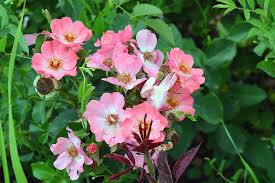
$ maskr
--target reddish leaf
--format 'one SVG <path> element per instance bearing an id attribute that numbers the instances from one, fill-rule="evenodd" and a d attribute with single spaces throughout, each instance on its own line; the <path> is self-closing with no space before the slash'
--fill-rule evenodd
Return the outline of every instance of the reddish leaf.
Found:
<path id="1" fill-rule="evenodd" d="M 157 162 L 158 174 L 158 179 L 160 183 L 173 183 L 173 179 L 171 171 L 167 160 L 167 156 L 165 151 L 161 151 L 158 156 Z"/>
<path id="2" fill-rule="evenodd" d="M 130 167 L 128 168 L 116 173 L 116 174 L 111 175 L 109 178 L 110 181 L 114 180 L 127 173 L 131 171 L 132 171 L 132 167 Z"/>
<path id="3" fill-rule="evenodd" d="M 132 153 L 129 149 L 126 144 L 122 144 L 122 147 L 125 152 L 127 155 L 130 161 L 135 165 L 135 161 L 134 157 Z"/>
<path id="4" fill-rule="evenodd" d="M 185 171 L 187 167 L 188 167 L 192 160 L 195 156 L 199 149 L 201 144 L 199 144 L 199 145 L 192 149 L 184 153 L 180 158 L 174 165 L 173 170 L 173 174 L 176 180 L 175 183 L 176 183 Z"/>
<path id="5" fill-rule="evenodd" d="M 105 157 L 111 159 L 122 163 L 127 165 L 131 165 L 130 161 L 126 158 L 125 157 L 115 153 L 108 153 L 110 154 L 106 154 Z"/>
<path id="6" fill-rule="evenodd" d="M 135 132 L 132 132 L 132 133 L 134 136 L 135 140 L 139 143 L 143 142 L 142 141 L 142 140 L 139 135 Z"/>
<path id="7" fill-rule="evenodd" d="M 144 177 L 145 173 L 146 173 L 144 169 L 141 169 L 141 171 L 139 179 L 137 183 L 143 183 L 144 181 Z"/>

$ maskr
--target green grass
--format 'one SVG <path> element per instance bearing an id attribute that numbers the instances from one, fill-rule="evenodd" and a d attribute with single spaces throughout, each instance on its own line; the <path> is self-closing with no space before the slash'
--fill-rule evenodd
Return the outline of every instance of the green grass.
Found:
<path id="1" fill-rule="evenodd" d="M 9 114 L 9 118 L 8 122 L 9 126 L 9 137 L 10 153 L 12 164 L 17 183 L 27 183 L 27 180 L 21 164 L 18 152 L 15 134 L 14 121 L 13 122 L 12 103 L 12 87 L 13 73 L 16 56 L 17 48 L 18 48 L 19 38 L 22 26 L 24 13 L 25 5 L 26 1 L 24 1 L 24 3 L 19 23 L 17 29 L 14 41 L 9 62 L 8 83 L 8 94 Z"/>
<path id="2" fill-rule="evenodd" d="M 4 179 L 5 183 L 10 183 L 9 173 L 6 154 L 5 148 L 4 137 L 2 125 L 2 121 L 0 119 L 0 150 L 2 158 L 2 163 L 4 175 Z"/>

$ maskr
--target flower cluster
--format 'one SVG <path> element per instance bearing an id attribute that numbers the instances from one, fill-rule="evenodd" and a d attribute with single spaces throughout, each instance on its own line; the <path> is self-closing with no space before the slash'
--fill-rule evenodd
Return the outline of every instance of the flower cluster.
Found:
<path id="1" fill-rule="evenodd" d="M 157 36 L 149 30 L 145 29 L 138 31 L 135 37 L 131 25 L 127 25 L 124 29 L 117 32 L 110 30 L 103 33 L 102 37 L 95 42 L 93 46 L 98 47 L 96 52 L 85 58 L 86 67 L 101 70 L 108 73 L 108 77 L 102 78 L 103 82 L 107 82 L 115 86 L 118 90 L 123 92 L 104 93 L 99 100 L 91 100 L 87 105 L 83 116 L 88 122 L 90 127 L 90 131 L 94 134 L 97 142 L 104 142 L 109 146 L 123 146 L 126 153 L 124 162 L 130 162 L 133 168 L 140 168 L 144 171 L 148 172 L 145 156 L 150 155 L 154 163 L 159 151 L 171 148 L 171 142 L 168 142 L 169 148 L 164 148 L 167 141 L 166 129 L 171 128 L 171 123 L 176 120 L 182 121 L 188 115 L 194 116 L 195 111 L 193 107 L 194 101 L 191 94 L 200 88 L 205 80 L 202 69 L 193 68 L 194 61 L 192 56 L 177 48 L 172 48 L 165 59 L 165 54 L 157 49 Z M 56 19 L 51 22 L 51 27 L 52 33 L 48 33 L 51 40 L 44 42 L 41 48 L 41 53 L 34 53 L 32 61 L 32 66 L 37 73 L 47 78 L 52 78 L 59 80 L 65 76 L 75 76 L 77 72 L 77 63 L 78 57 L 76 53 L 82 49 L 82 44 L 90 38 L 93 33 L 79 21 L 73 22 L 68 16 L 61 19 Z M 83 170 L 83 164 L 89 165 L 93 162 L 84 152 L 81 147 L 80 139 L 68 128 L 69 134 L 69 139 L 65 138 L 58 138 L 57 143 L 51 146 L 51 150 L 55 155 L 59 155 L 53 165 L 58 169 L 66 169 L 71 179 L 75 181 Z M 89 153 L 94 153 L 97 149 L 95 144 L 91 144 L 87 149 Z M 138 100 L 130 102 L 126 100 L 134 94 Z M 171 121 L 168 116 L 172 114 L 177 117 Z"/>

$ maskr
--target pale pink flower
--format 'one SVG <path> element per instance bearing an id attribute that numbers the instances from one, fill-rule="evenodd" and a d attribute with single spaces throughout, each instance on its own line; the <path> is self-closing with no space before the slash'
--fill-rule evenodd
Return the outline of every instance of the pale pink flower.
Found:
<path id="1" fill-rule="evenodd" d="M 131 40 L 133 35 L 133 33 L 131 25 L 127 25 L 124 29 L 125 30 L 119 30 L 117 34 L 118 34 L 119 39 L 121 43 L 125 43 Z"/>
<path id="2" fill-rule="evenodd" d="M 171 110 L 177 112 L 177 111 L 194 116 L 195 110 L 193 107 L 194 100 L 189 90 L 185 88 L 182 88 L 179 82 L 176 82 L 173 86 L 169 91 L 164 104 L 161 109 L 163 111 Z M 186 117 L 183 114 L 179 119 L 182 120 Z"/>
<path id="3" fill-rule="evenodd" d="M 129 90 L 133 88 L 139 84 L 146 80 L 146 78 L 137 79 L 136 76 L 137 73 L 141 70 L 142 66 L 142 64 L 139 58 L 134 55 L 130 55 L 127 53 L 123 53 L 116 57 L 114 61 L 114 66 L 117 72 L 117 73 L 116 77 L 110 77 L 102 79 L 103 80 L 115 85 L 120 86 L 126 89 L 127 90 Z"/>
<path id="4" fill-rule="evenodd" d="M 157 77 L 160 67 L 162 64 L 164 58 L 164 54 L 159 50 L 155 50 L 157 43 L 157 38 L 155 34 L 150 31 L 146 29 L 143 29 L 138 32 L 136 37 L 138 46 L 141 52 L 140 54 L 139 52 L 139 57 L 140 57 L 143 63 L 143 68 L 145 72 L 150 76 L 148 77 Z"/>
<path id="5" fill-rule="evenodd" d="M 50 41 L 47 41 L 42 44 L 41 49 L 41 53 L 35 53 L 32 58 L 32 66 L 33 68 L 37 73 L 42 75 L 47 78 L 52 77 L 53 77 L 57 80 L 59 80 L 64 76 L 74 76 L 77 74 L 76 69 L 76 65 L 78 58 L 74 51 L 73 51 L 58 41 L 54 40 Z"/>
<path id="6" fill-rule="evenodd" d="M 87 57 L 87 61 L 88 59 L 89 61 L 87 64 L 88 67 L 100 69 L 105 71 L 109 71 L 113 69 L 113 65 L 114 59 L 123 53 L 127 53 L 128 51 L 126 46 L 120 43 L 117 43 L 114 49 L 108 50 L 100 49 L 94 54 Z"/>
<path id="7" fill-rule="evenodd" d="M 123 95 L 117 92 L 112 93 L 105 93 L 101 96 L 100 101 L 94 100 L 90 101 L 87 106 L 84 116 L 88 121 L 90 125 L 90 130 L 95 134 L 97 142 L 104 141 L 110 146 L 116 145 L 116 144 L 124 142 L 131 132 L 128 129 L 128 124 L 124 122 L 125 118 L 129 117 L 128 113 L 123 109 L 125 103 Z"/>
<path id="8" fill-rule="evenodd" d="M 185 88 L 189 89 L 191 93 L 192 93 L 200 88 L 201 87 L 199 86 L 205 82 L 205 78 L 203 76 L 203 70 L 201 69 L 192 68 L 194 61 L 192 56 L 188 54 L 186 54 L 181 50 L 178 48 L 173 48 L 168 55 L 168 64 L 172 72 L 176 73 L 178 76 L 180 81 L 183 88 Z"/>
<path id="9" fill-rule="evenodd" d="M 178 77 L 174 74 L 168 74 L 159 84 L 157 83 L 155 78 L 149 78 L 144 85 L 141 91 L 141 95 L 143 98 L 147 98 L 147 101 L 152 105 L 158 109 L 160 109 L 164 104 L 166 100 L 169 89 L 172 87 L 177 80 Z"/>
<path id="10" fill-rule="evenodd" d="M 51 27 L 52 33 L 52 38 L 57 40 L 69 47 L 71 47 L 74 51 L 78 51 L 82 48 L 82 44 L 90 39 L 92 35 L 92 31 L 86 27 L 84 25 L 82 22 L 78 21 L 73 22 L 71 18 L 67 17 L 64 17 L 60 19 L 56 19 L 52 20 L 50 27 Z"/>
<path id="11" fill-rule="evenodd" d="M 168 122 L 166 118 L 160 114 L 158 110 L 153 106 L 147 102 L 144 102 L 132 108 L 128 108 L 127 110 L 130 114 L 130 118 L 128 118 L 124 121 L 127 122 L 130 126 L 131 124 L 131 131 L 136 132 L 134 133 L 140 134 L 140 130 L 146 131 L 148 134 L 151 126 L 151 132 L 150 130 L 149 140 L 152 140 L 156 142 L 160 142 L 164 140 L 164 134 L 163 130 L 168 126 Z M 133 136 L 131 136 L 131 141 L 135 142 L 135 140 Z"/>
<path id="12" fill-rule="evenodd" d="M 113 31 L 109 30 L 104 33 L 103 34 L 100 40 L 98 38 L 94 45 L 97 47 L 99 47 L 101 46 L 102 51 L 103 50 L 108 50 L 113 49 L 118 42 L 120 42 L 118 35 Z"/>
<path id="13" fill-rule="evenodd" d="M 91 165 L 94 161 L 88 157 L 81 147 L 81 141 L 74 133 L 71 129 L 67 127 L 68 135 L 69 138 L 59 137 L 56 144 L 52 144 L 50 148 L 54 155 L 59 155 L 54 163 L 54 166 L 59 170 L 61 170 L 66 169 L 69 175 L 71 180 L 77 180 L 82 172 L 84 171 L 83 166 L 84 162 L 87 165 Z"/>

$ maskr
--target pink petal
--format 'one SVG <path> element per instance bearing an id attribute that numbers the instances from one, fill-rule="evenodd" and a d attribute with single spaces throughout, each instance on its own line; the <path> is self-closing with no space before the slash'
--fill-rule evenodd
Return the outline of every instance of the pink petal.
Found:
<path id="1" fill-rule="evenodd" d="M 62 170 L 66 168 L 72 161 L 72 159 L 68 154 L 67 152 L 63 152 L 63 153 L 59 155 L 54 163 L 55 168 L 59 169 L 57 170 Z"/>
<path id="2" fill-rule="evenodd" d="M 138 46 L 142 52 L 151 52 L 156 48 L 157 42 L 157 38 L 155 34 L 150 31 L 146 29 L 142 29 L 144 30 L 140 30 L 137 34 L 136 38 L 138 45 Z"/>
<path id="3" fill-rule="evenodd" d="M 52 144 L 50 147 L 50 149 L 54 154 L 55 155 L 60 154 L 66 151 L 67 146 L 70 144 L 70 140 L 68 138 L 60 137 L 57 139 L 57 143 L 56 144 Z"/>

